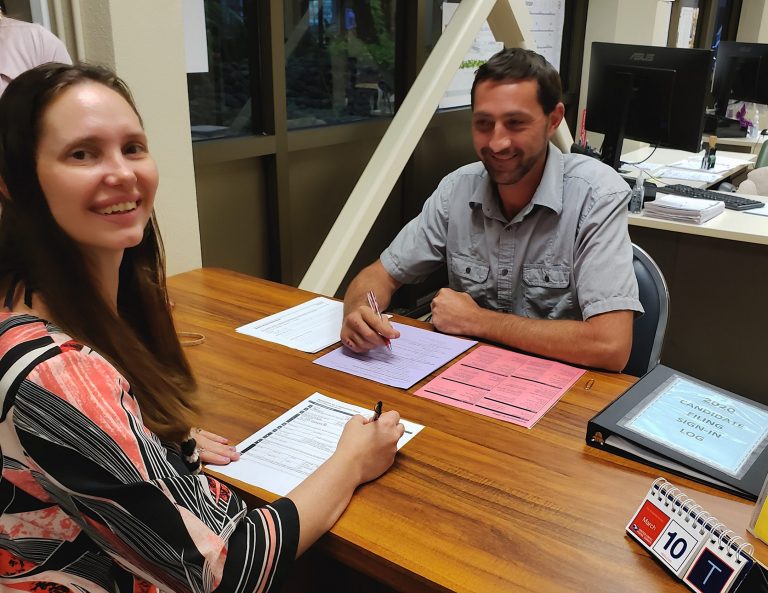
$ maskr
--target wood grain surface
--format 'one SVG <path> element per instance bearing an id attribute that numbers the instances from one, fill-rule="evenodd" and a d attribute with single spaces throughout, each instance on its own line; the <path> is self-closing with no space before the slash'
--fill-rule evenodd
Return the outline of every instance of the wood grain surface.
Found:
<path id="1" fill-rule="evenodd" d="M 400 451 L 392 469 L 378 480 L 360 487 L 342 518 L 317 545 L 322 553 L 399 591 L 516 592 L 617 592 L 684 591 L 688 590 L 624 533 L 624 528 L 660 471 L 586 446 L 586 422 L 630 386 L 635 378 L 617 374 L 588 371 L 536 426 L 530 430 L 411 395 L 427 378 L 406 392 L 312 364 L 312 360 L 327 352 L 308 354 L 236 333 L 234 328 L 306 301 L 316 294 L 219 269 L 201 269 L 169 278 L 177 330 L 204 333 L 206 342 L 186 349 L 197 377 L 204 413 L 200 425 L 238 442 L 314 392 L 371 408 L 376 401 L 427 427 Z M 755 543 L 757 558 L 767 561 L 766 547 L 746 533 L 752 503 L 672 475 L 666 476 L 737 533 Z M 256 500 L 272 501 L 275 495 L 251 486 L 233 483 Z M 397 318 L 402 322 L 431 328 L 418 321 Z"/>

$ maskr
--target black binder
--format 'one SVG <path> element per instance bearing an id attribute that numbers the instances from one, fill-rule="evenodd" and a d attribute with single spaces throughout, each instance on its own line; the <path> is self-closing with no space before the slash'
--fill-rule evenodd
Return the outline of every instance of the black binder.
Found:
<path id="1" fill-rule="evenodd" d="M 684 453 L 644 436 L 619 424 L 625 416 L 639 405 L 672 376 L 677 376 L 768 413 L 767 406 L 711 385 L 662 365 L 658 365 L 644 376 L 621 396 L 591 419 L 588 424 L 586 439 L 588 445 L 662 469 L 726 491 L 751 500 L 756 500 L 768 472 L 768 446 L 764 446 L 741 477 L 735 477 L 690 457 Z"/>

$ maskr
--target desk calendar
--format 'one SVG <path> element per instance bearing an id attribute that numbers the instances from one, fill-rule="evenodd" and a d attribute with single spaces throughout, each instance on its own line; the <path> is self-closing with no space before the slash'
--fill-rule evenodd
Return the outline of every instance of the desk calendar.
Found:
<path id="1" fill-rule="evenodd" d="M 698 593 L 751 593 L 764 590 L 747 584 L 765 580 L 765 568 L 752 558 L 753 546 L 730 530 L 688 496 L 665 479 L 659 478 L 653 482 L 648 493 L 627 525 L 626 532 L 654 556 L 664 566 L 692 590 Z"/>

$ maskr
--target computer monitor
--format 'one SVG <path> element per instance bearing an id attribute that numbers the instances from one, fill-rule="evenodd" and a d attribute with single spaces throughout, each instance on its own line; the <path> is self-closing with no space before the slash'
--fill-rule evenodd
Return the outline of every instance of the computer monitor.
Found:
<path id="1" fill-rule="evenodd" d="M 710 85 L 713 54 L 711 50 L 675 48 L 594 42 L 592 46 L 586 120 L 586 129 L 606 134 L 601 151 L 603 161 L 618 170 L 624 137 L 666 147 L 699 152 L 701 144 L 705 111 Z"/>
<path id="2" fill-rule="evenodd" d="M 729 101 L 738 100 L 764 104 L 768 104 L 768 44 L 735 42 L 722 41 L 718 46 L 712 92 L 716 115 L 721 118 L 725 117 Z"/>

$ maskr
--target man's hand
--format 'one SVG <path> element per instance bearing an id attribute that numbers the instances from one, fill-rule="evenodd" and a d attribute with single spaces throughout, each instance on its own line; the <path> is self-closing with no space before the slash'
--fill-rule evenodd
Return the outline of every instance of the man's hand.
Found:
<path id="1" fill-rule="evenodd" d="M 432 316 L 432 322 L 436 329 L 444 333 L 459 335 L 475 335 L 473 320 L 480 311 L 480 307 L 468 294 L 455 291 L 449 288 L 442 288 L 433 299 L 431 304 Z"/>
<path id="2" fill-rule="evenodd" d="M 385 344 L 385 339 L 395 339 L 400 336 L 399 332 L 392 327 L 386 315 L 379 316 L 369 307 L 364 305 L 355 308 L 344 317 L 340 336 L 343 345 L 356 353 L 363 353 Z"/>

